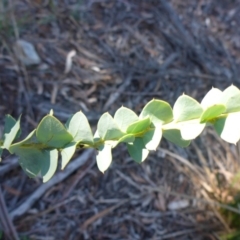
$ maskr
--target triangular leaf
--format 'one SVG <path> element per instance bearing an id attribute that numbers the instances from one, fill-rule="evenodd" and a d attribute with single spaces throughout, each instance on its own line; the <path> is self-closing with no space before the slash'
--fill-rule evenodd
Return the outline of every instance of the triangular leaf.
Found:
<path id="1" fill-rule="evenodd" d="M 132 143 L 127 143 L 127 145 L 128 151 L 130 155 L 136 162 L 140 163 L 144 161 L 147 157 L 149 153 L 149 152 L 145 147 L 145 145 L 142 138 L 135 138 L 135 141 Z"/>
<path id="2" fill-rule="evenodd" d="M 94 142 L 96 142 L 100 140 L 101 139 L 97 130 L 96 131 L 93 138 Z"/>
<path id="3" fill-rule="evenodd" d="M 68 132 L 60 121 L 53 116 L 47 115 L 42 120 L 38 126 L 36 131 L 36 135 L 39 142 L 43 143 L 50 147 L 61 148 L 72 141 L 73 139 L 72 135 Z"/>
<path id="4" fill-rule="evenodd" d="M 220 116 L 220 115 L 226 111 L 226 109 L 224 105 L 220 104 L 217 104 L 210 106 L 205 109 L 204 110 L 200 118 L 200 122 L 203 123 L 201 122 L 206 122 L 210 120 Z"/>
<path id="5" fill-rule="evenodd" d="M 206 124 L 205 123 L 201 123 L 200 124 L 199 119 L 192 119 L 194 120 L 190 120 L 181 122 L 173 122 L 167 125 L 167 127 L 163 125 L 164 127 L 163 129 L 164 133 L 164 137 L 168 139 L 169 138 L 170 138 L 169 141 L 175 142 L 175 141 L 179 142 L 175 144 L 185 147 L 185 146 L 189 143 L 184 141 L 194 140 L 197 136 L 199 136 L 203 130 Z M 177 134 L 180 133 L 176 130 L 178 130 L 180 131 L 181 137 Z M 181 143 L 183 139 L 183 141 L 185 142 Z"/>
<path id="6" fill-rule="evenodd" d="M 111 146 L 106 144 L 101 146 L 100 146 L 98 150 L 98 153 L 96 157 L 97 163 L 97 165 L 100 171 L 103 173 L 108 169 L 111 164 L 112 160 L 112 157 Z"/>
<path id="7" fill-rule="evenodd" d="M 162 136 L 162 130 L 161 126 L 156 126 L 156 127 L 147 132 L 143 137 L 143 141 L 145 145 L 145 148 L 149 150 L 153 150 L 155 151 L 160 143 Z"/>
<path id="8" fill-rule="evenodd" d="M 237 113 L 231 113 L 227 115 L 229 116 L 222 117 L 217 119 L 214 124 L 214 127 L 217 132 L 222 139 L 230 143 L 236 144 L 239 141 L 240 137 L 240 112 L 235 112 Z"/>
<path id="9" fill-rule="evenodd" d="M 9 133 L 16 123 L 17 121 L 10 115 L 6 115 L 5 117 L 4 132 L 3 132 L 4 134 Z M 21 133 L 21 129 L 20 128 L 14 140 L 18 138 L 19 137 Z"/>
<path id="10" fill-rule="evenodd" d="M 20 147 L 15 149 L 15 154 L 19 156 L 19 163 L 22 168 L 28 176 L 32 178 L 37 176 L 41 169 L 41 166 L 42 160 L 44 157 L 44 156 L 43 152 L 37 149 L 31 147 L 27 148 L 22 148 Z"/>
<path id="11" fill-rule="evenodd" d="M 5 118 L 4 130 L 4 134 L 7 133 L 9 133 L 16 123 L 17 121 L 10 115 L 6 115 Z"/>
<path id="12" fill-rule="evenodd" d="M 131 124 L 127 129 L 127 133 L 134 134 L 140 133 L 146 131 L 149 126 L 150 126 L 151 122 L 149 117 L 147 117 L 147 118 L 139 120 L 138 121 Z"/>
<path id="13" fill-rule="evenodd" d="M 3 145 L 2 147 L 6 149 L 9 149 L 10 146 L 14 140 L 17 136 L 18 132 L 19 134 L 20 126 L 20 118 L 22 117 L 19 117 L 19 118 L 16 122 L 12 127 L 10 125 L 14 124 L 13 123 L 13 121 L 9 120 L 8 127 L 6 127 L 4 136 L 4 140 Z M 8 131 L 10 132 L 7 132 Z"/>
<path id="14" fill-rule="evenodd" d="M 76 150 L 76 146 L 77 144 L 76 142 L 72 142 L 68 144 L 61 150 L 61 154 L 62 160 L 61 169 L 63 170 L 69 162 L 73 156 Z"/>
<path id="15" fill-rule="evenodd" d="M 226 113 L 237 112 L 235 111 L 240 111 L 240 90 L 236 87 L 232 85 L 223 91 L 223 95 L 221 99 L 221 103 L 225 105 L 226 107 Z"/>
<path id="16" fill-rule="evenodd" d="M 181 147 L 187 147 L 190 143 L 192 141 L 188 140 L 184 140 L 181 135 L 181 133 L 179 129 L 168 129 L 163 131 L 163 137 L 170 141 L 171 142 Z"/>
<path id="17" fill-rule="evenodd" d="M 183 95 L 179 97 L 175 103 L 173 108 L 174 120 L 177 122 L 190 120 L 195 119 L 200 117 L 203 111 L 203 110 L 200 104 L 194 99 L 186 95 Z"/>
<path id="18" fill-rule="evenodd" d="M 170 122 L 173 118 L 173 114 L 171 106 L 166 102 L 164 101 L 153 99 L 148 103 L 146 104 L 141 113 L 140 116 L 141 119 L 148 117 L 149 117 L 151 121 L 155 126 L 161 124 Z"/>
<path id="19" fill-rule="evenodd" d="M 180 130 L 182 138 L 182 139 L 187 140 L 192 140 L 199 136 L 203 130 L 206 124 L 204 123 L 199 123 L 199 122 L 198 118 L 197 120 L 191 120 L 183 122 L 178 123 L 177 125 Z"/>
<path id="20" fill-rule="evenodd" d="M 47 181 L 52 177 L 56 170 L 57 166 L 58 155 L 58 151 L 56 149 L 52 150 L 41 150 L 37 149 L 32 146 L 28 146 L 16 145 L 11 149 L 13 153 L 15 153 L 18 157 L 19 155 L 19 163 L 23 169 L 29 177 L 36 177 L 41 171 L 41 175 L 43 178 L 43 182 Z"/>
<path id="21" fill-rule="evenodd" d="M 41 176 L 43 177 L 43 181 L 44 183 L 50 180 L 56 171 L 58 163 L 58 152 L 55 148 L 54 150 L 47 151 L 43 151 L 44 157 L 42 158 L 41 165 Z"/>
<path id="22" fill-rule="evenodd" d="M 73 136 L 73 140 L 76 142 L 93 143 L 93 138 L 92 131 L 90 127 L 89 123 L 85 115 L 80 111 L 81 112 L 78 112 L 71 117 L 66 124 L 67 129 L 69 133 Z"/>
<path id="23" fill-rule="evenodd" d="M 100 137 L 105 140 L 112 140 L 116 139 L 117 140 L 123 136 L 124 135 L 122 131 L 121 131 L 116 123 L 112 117 L 109 113 L 106 113 L 102 115 L 98 122 L 97 129 L 97 131 Z"/>
<path id="24" fill-rule="evenodd" d="M 224 93 L 220 90 L 216 88 L 212 88 L 205 96 L 202 101 L 201 103 L 201 107 L 202 105 L 203 109 L 205 109 L 212 106 L 220 103 L 220 99 L 222 98 L 223 94 Z"/>
<path id="25" fill-rule="evenodd" d="M 138 116 L 131 110 L 125 107 L 120 107 L 116 112 L 114 116 L 114 119 L 120 129 L 125 133 L 129 125 L 139 120 Z"/>

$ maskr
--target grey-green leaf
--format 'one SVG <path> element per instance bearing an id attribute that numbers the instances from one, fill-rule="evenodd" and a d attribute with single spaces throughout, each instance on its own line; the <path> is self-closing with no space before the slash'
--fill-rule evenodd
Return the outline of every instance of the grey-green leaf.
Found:
<path id="1" fill-rule="evenodd" d="M 54 150 L 47 151 L 43 151 L 44 157 L 42 158 L 41 165 L 41 176 L 43 177 L 43 181 L 44 183 L 50 180 L 56 171 L 58 163 L 58 152 L 55 148 Z"/>
<path id="2" fill-rule="evenodd" d="M 93 136 L 92 131 L 90 127 L 89 123 L 85 115 L 80 111 L 81 112 L 78 112 L 71 117 L 66 124 L 67 129 L 69 133 L 73 136 L 73 140 L 76 142 L 81 142 L 93 144 Z"/>
<path id="3" fill-rule="evenodd" d="M 149 126 L 150 126 L 151 122 L 149 117 L 146 117 L 146 118 L 139 120 L 138 121 L 131 124 L 127 129 L 127 133 L 132 134 L 142 133 L 142 132 L 146 131 Z"/>
<path id="4" fill-rule="evenodd" d="M 68 144 L 61 150 L 61 159 L 62 157 L 61 169 L 63 170 L 69 162 L 73 156 L 76 150 L 76 146 L 77 144 L 76 142 L 72 142 Z"/>
<path id="5" fill-rule="evenodd" d="M 166 102 L 165 101 L 153 99 L 148 103 L 146 104 L 141 113 L 140 116 L 141 119 L 148 117 L 150 118 L 151 122 L 155 125 L 161 125 L 161 124 L 170 122 L 173 118 L 173 114 L 171 106 Z"/>
<path id="6" fill-rule="evenodd" d="M 124 134 L 119 128 L 117 124 L 109 113 L 106 113 L 102 115 L 98 122 L 97 129 L 98 134 L 102 139 L 107 140 L 117 140 L 123 136 Z"/>
<path id="7" fill-rule="evenodd" d="M 27 147 L 31 147 L 30 144 L 34 144 L 38 143 L 38 141 L 35 134 L 36 130 L 33 130 L 26 138 L 21 141 L 11 145 L 9 149 L 9 152 L 12 154 L 16 153 L 17 149 L 25 145 L 26 145 L 25 148 L 28 144 L 29 146 Z M 37 148 L 36 144 L 34 147 L 37 149 Z"/>
<path id="8" fill-rule="evenodd" d="M 42 120 L 38 126 L 36 131 L 36 135 L 39 142 L 43 143 L 50 147 L 61 148 L 70 143 L 73 139 L 72 135 L 68 132 L 60 121 L 53 116 L 47 115 Z"/>
<path id="9" fill-rule="evenodd" d="M 109 145 L 110 146 L 112 147 L 110 148 L 115 148 L 119 143 L 119 141 L 117 140 L 105 140 L 105 144 Z"/>
<path id="10" fill-rule="evenodd" d="M 112 160 L 112 153 L 111 146 L 106 144 L 101 146 L 100 145 L 100 149 L 99 147 L 98 153 L 96 157 L 97 163 L 97 165 L 100 171 L 103 173 L 108 169 L 111 164 Z"/>
<path id="11" fill-rule="evenodd" d="M 41 165 L 43 157 L 44 159 L 44 154 L 39 150 L 34 148 L 28 147 L 30 148 L 22 148 L 20 147 L 15 149 L 15 153 L 18 157 L 19 155 L 19 163 L 22 168 L 29 177 L 36 177 L 40 171 L 41 169 Z"/>
<path id="12" fill-rule="evenodd" d="M 5 117 L 4 132 L 3 132 L 4 134 L 9 133 L 16 123 L 17 121 L 10 115 L 6 115 Z"/>
<path id="13" fill-rule="evenodd" d="M 228 116 L 221 117 L 216 120 L 214 124 L 214 127 L 216 131 L 222 139 L 230 143 L 236 144 L 239 141 L 240 137 L 240 112 L 236 112 L 228 114 Z"/>
<path id="14" fill-rule="evenodd" d="M 156 127 L 147 132 L 143 137 L 143 141 L 145 145 L 145 148 L 149 150 L 153 150 L 155 151 L 160 143 L 162 136 L 162 130 L 161 126 L 156 126 Z"/>
<path id="15" fill-rule="evenodd" d="M 177 127 L 180 131 L 181 133 L 182 139 L 187 140 L 192 140 L 199 136 L 203 130 L 206 124 L 204 123 L 200 123 L 198 119 L 193 119 L 195 120 L 184 121 L 186 122 L 181 122 L 177 123 Z"/>
<path id="16" fill-rule="evenodd" d="M 201 115 L 203 111 L 203 109 L 199 103 L 194 99 L 186 95 L 183 95 L 179 97 L 175 103 L 173 109 L 174 120 L 177 122 L 185 121 L 199 118 Z"/>
<path id="17" fill-rule="evenodd" d="M 149 152 L 145 147 L 145 145 L 142 138 L 135 138 L 135 141 L 132 143 L 127 143 L 127 145 L 128 151 L 130 155 L 136 162 L 140 163 L 144 161 L 147 157 L 149 153 Z"/>
<path id="18" fill-rule="evenodd" d="M 125 133 L 129 125 L 139 120 L 138 116 L 131 110 L 125 107 L 120 107 L 116 112 L 114 116 L 114 119 L 120 129 Z"/>
<path id="19" fill-rule="evenodd" d="M 205 109 L 214 105 L 219 104 L 223 95 L 223 92 L 220 90 L 216 88 L 212 88 L 204 97 L 201 102 L 201 107 L 202 105 L 203 109 Z"/>
<path id="20" fill-rule="evenodd" d="M 181 135 L 181 133 L 179 129 L 167 129 L 169 130 L 164 130 L 163 133 L 163 137 L 170 141 L 171 142 L 181 147 L 187 147 L 190 143 L 192 141 L 188 140 L 184 140 Z"/>
<path id="21" fill-rule="evenodd" d="M 220 115 L 226 111 L 226 107 L 222 104 L 216 104 L 214 105 L 207 107 L 209 108 L 204 109 L 204 110 L 200 118 L 200 122 L 203 123 L 201 122 L 206 122 L 211 120 L 215 118 L 220 116 Z"/>
<path id="22" fill-rule="evenodd" d="M 122 138 L 120 138 L 118 142 L 121 143 L 121 142 L 130 143 L 134 141 L 135 139 L 134 135 L 132 134 L 128 134 L 124 135 Z"/>
<path id="23" fill-rule="evenodd" d="M 226 106 L 226 113 L 237 112 L 235 111 L 240 111 L 240 90 L 236 87 L 232 85 L 231 86 L 224 90 L 223 93 L 221 100 L 221 103 Z"/>
<path id="24" fill-rule="evenodd" d="M 5 132 L 4 137 L 3 148 L 8 149 L 9 149 L 10 146 L 14 140 L 17 136 L 18 132 L 19 134 L 20 126 L 20 118 L 22 117 L 19 117 L 19 118 L 15 123 L 13 126 L 13 122 L 14 121 L 9 120 L 8 128 L 7 126 Z M 9 122 L 11 121 L 11 123 Z M 7 132 L 8 131 L 10 132 Z"/>

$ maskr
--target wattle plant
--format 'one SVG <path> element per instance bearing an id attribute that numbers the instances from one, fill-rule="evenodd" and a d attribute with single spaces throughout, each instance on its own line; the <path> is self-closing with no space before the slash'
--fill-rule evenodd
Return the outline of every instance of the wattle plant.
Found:
<path id="1" fill-rule="evenodd" d="M 184 94 L 178 98 L 173 107 L 173 108 L 165 101 L 154 99 L 146 104 L 139 116 L 129 109 L 125 107 L 118 108 L 113 117 L 108 113 L 105 113 L 100 117 L 95 134 L 93 135 L 86 116 L 81 112 L 74 114 L 64 126 L 57 118 L 53 116 L 53 111 L 43 118 L 36 129 L 31 132 L 26 138 L 19 142 L 13 142 L 21 135 L 20 124 L 20 118 L 16 120 L 8 114 L 5 119 L 4 132 L 0 147 L 1 153 L 5 148 L 12 154 L 19 156 L 19 164 L 29 177 L 35 177 L 39 175 L 43 177 L 43 182 L 47 182 L 54 174 L 57 170 L 59 155 L 61 155 L 61 168 L 64 169 L 78 148 L 95 148 L 97 151 L 97 164 L 100 171 L 105 172 L 112 162 L 112 149 L 121 143 L 126 144 L 129 154 L 136 162 L 141 163 L 146 159 L 150 151 L 155 150 L 163 137 L 181 147 L 187 147 L 193 139 L 200 135 L 205 126 L 212 125 L 222 139 L 230 143 L 236 144 L 240 138 L 240 90 L 233 85 L 222 91 L 214 87 L 208 92 L 200 103 L 194 99 Z"/>

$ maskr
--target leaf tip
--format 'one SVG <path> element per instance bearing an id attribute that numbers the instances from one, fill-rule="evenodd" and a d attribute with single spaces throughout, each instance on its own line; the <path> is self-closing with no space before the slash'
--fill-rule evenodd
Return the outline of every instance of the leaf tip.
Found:
<path id="1" fill-rule="evenodd" d="M 54 112 L 52 108 L 49 113 L 50 116 L 53 116 Z"/>

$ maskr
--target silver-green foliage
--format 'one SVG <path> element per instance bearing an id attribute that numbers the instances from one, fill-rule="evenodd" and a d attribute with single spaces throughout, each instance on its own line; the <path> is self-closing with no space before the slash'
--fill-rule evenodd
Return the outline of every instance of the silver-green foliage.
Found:
<path id="1" fill-rule="evenodd" d="M 208 92 L 200 103 L 194 99 L 184 94 L 178 98 L 173 107 L 173 108 L 166 102 L 154 99 L 146 104 L 139 116 L 126 107 L 122 107 L 117 110 L 113 117 L 108 113 L 104 113 L 100 118 L 97 125 L 97 129 L 94 135 L 86 117 L 82 112 L 78 112 L 72 116 L 64 126 L 53 114 L 52 111 L 42 119 L 37 128 L 30 133 L 26 138 L 19 142 L 13 142 L 20 136 L 20 117 L 17 121 L 9 115 L 6 116 L 4 130 L 0 152 L 5 148 L 11 153 L 19 156 L 19 164 L 29 177 L 42 176 L 44 182 L 48 181 L 54 174 L 57 168 L 59 155 L 61 156 L 61 166 L 63 170 L 68 163 L 78 148 L 95 148 L 97 151 L 97 164 L 101 172 L 106 172 L 112 161 L 112 150 L 120 143 L 126 144 L 129 154 L 136 162 L 141 163 L 146 159 L 150 151 L 155 150 L 163 137 L 181 147 L 187 147 L 193 139 L 200 135 L 206 125 L 212 125 L 222 139 L 230 143 L 236 144 L 240 138 L 240 90 L 233 85 L 222 91 L 214 87 Z"/>

